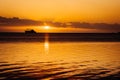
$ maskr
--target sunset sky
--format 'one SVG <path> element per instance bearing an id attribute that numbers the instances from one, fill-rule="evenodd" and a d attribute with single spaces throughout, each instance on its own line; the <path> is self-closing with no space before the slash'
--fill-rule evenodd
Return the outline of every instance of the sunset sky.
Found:
<path id="1" fill-rule="evenodd" d="M 9 17 L 17 17 L 25 19 L 37 20 L 42 21 L 50 20 L 53 21 L 65 22 L 74 21 L 81 22 L 98 23 L 120 23 L 120 0 L 0 0 L 0 16 Z"/>
<path id="2" fill-rule="evenodd" d="M 25 18 L 33 19 L 38 20 L 47 19 L 51 19 L 61 21 L 81 21 L 98 22 L 119 22 L 120 24 L 120 0 L 0 0 L 0 15 L 10 17 L 15 16 Z"/>

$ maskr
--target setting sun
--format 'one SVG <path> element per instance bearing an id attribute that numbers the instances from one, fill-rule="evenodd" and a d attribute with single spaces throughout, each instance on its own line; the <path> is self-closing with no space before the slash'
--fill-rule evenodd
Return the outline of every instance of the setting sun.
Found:
<path id="1" fill-rule="evenodd" d="M 44 26 L 44 29 L 48 30 L 49 28 L 50 30 L 50 26 Z"/>

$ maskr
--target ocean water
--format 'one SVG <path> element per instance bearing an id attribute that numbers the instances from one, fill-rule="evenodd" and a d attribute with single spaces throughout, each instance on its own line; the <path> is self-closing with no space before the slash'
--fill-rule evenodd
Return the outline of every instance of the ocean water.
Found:
<path id="1" fill-rule="evenodd" d="M 120 42 L 78 42 L 80 41 L 74 42 L 65 41 L 67 42 L 53 42 L 55 41 L 49 42 L 47 36 L 44 42 L 18 42 L 0 42 L 0 80 L 120 80 Z"/>

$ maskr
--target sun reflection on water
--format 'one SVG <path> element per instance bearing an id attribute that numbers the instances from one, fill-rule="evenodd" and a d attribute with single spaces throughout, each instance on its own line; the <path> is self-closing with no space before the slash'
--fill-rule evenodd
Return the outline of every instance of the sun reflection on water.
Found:
<path id="1" fill-rule="evenodd" d="M 49 34 L 47 32 L 45 35 L 44 47 L 45 53 L 49 53 Z"/>

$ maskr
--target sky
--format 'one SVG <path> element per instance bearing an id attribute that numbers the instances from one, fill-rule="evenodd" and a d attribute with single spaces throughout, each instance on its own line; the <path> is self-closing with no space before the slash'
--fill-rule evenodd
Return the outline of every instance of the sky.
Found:
<path id="1" fill-rule="evenodd" d="M 0 0 L 0 16 L 9 17 L 16 17 L 28 19 L 44 21 L 48 20 L 49 21 L 69 22 L 76 22 L 74 21 L 81 22 L 98 23 L 115 23 L 119 23 L 120 25 L 120 0 Z"/>
<path id="2" fill-rule="evenodd" d="M 92 22 L 99 22 L 116 23 L 120 23 L 120 0 L 0 0 L 0 15 L 2 16 L 11 17 L 15 16 L 23 18 L 25 18 L 37 20 L 47 20 L 64 21 L 75 21 Z"/>

